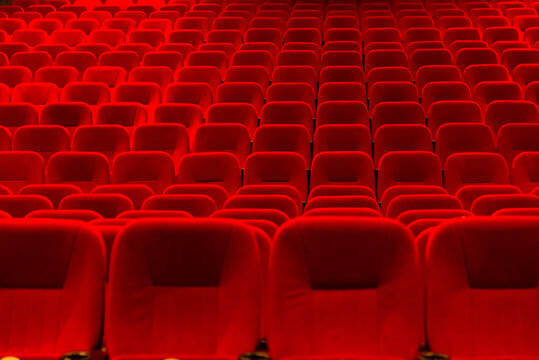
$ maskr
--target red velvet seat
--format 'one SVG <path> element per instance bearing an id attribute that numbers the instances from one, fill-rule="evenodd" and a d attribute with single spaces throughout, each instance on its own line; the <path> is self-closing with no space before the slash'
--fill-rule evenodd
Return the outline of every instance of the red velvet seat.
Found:
<path id="1" fill-rule="evenodd" d="M 89 222 L 93 220 L 100 220 L 104 218 L 98 213 L 92 210 L 34 210 L 26 215 L 25 218 L 29 218 L 36 219 L 34 218 L 48 219 L 71 220 L 78 220 L 86 222 Z"/>
<path id="2" fill-rule="evenodd" d="M 284 151 L 280 152 L 258 152 L 254 153 L 248 157 L 245 164 L 244 179 L 244 185 L 279 184 L 286 185 L 290 185 L 298 189 L 303 200 L 307 199 L 308 190 L 307 173 L 307 166 L 303 157 L 297 153 Z"/>
<path id="3" fill-rule="evenodd" d="M 536 105 L 529 101 L 505 100 L 497 100 L 490 103 L 487 107 L 485 113 L 485 122 L 492 130 L 496 135 L 503 125 L 511 123 L 539 123 L 539 115 Z"/>
<path id="4" fill-rule="evenodd" d="M 241 185 L 241 172 L 238 161 L 234 155 L 226 152 L 206 152 L 204 153 L 197 153 L 189 154 L 183 157 L 179 165 L 176 182 L 180 184 L 211 184 L 218 185 L 224 188 L 230 196 L 234 194 Z"/>
<path id="5" fill-rule="evenodd" d="M 256 110 L 258 115 L 259 114 L 264 104 L 264 90 L 258 83 L 250 82 L 228 82 L 220 85 L 216 91 L 216 103 L 244 103 L 251 104 Z"/>
<path id="6" fill-rule="evenodd" d="M 449 193 L 454 194 L 462 187 L 466 185 L 478 185 L 483 184 L 502 185 L 510 183 L 509 176 L 509 170 L 506 161 L 501 155 L 493 153 L 470 152 L 468 153 L 456 153 L 448 157 L 445 163 L 444 172 L 445 187 Z"/>
<path id="7" fill-rule="evenodd" d="M 127 71 L 123 68 L 119 66 L 91 66 L 86 69 L 83 75 L 83 81 L 96 82 L 103 82 L 108 86 L 112 88 L 118 84 L 127 81 Z"/>
<path id="8" fill-rule="evenodd" d="M 40 210 L 50 210 L 53 208 L 50 200 L 44 196 L 31 194 L 27 195 L 0 195 L 0 210 L 3 214 L 6 213 L 15 218 L 22 218 L 33 211 Z"/>
<path id="9" fill-rule="evenodd" d="M 39 184 L 43 183 L 44 175 L 44 165 L 42 157 L 36 153 L 28 151 L 2 151 L 0 154 L 0 184 L 9 188 L 14 195 L 23 187 L 30 184 Z"/>
<path id="10" fill-rule="evenodd" d="M 34 77 L 36 81 L 41 82 L 49 82 L 53 83 L 60 88 L 62 88 L 69 83 L 75 81 L 79 80 L 79 74 L 78 70 L 74 67 L 70 66 L 47 66 L 41 68 L 37 70 Z"/>
<path id="11" fill-rule="evenodd" d="M 57 125 L 28 125 L 19 128 L 13 135 L 12 151 L 32 151 L 38 153 L 46 163 L 51 155 L 60 151 L 69 151 L 71 142 L 70 135 L 66 129 Z"/>
<path id="12" fill-rule="evenodd" d="M 213 102 L 213 97 L 211 87 L 205 83 L 194 83 L 191 82 L 187 83 L 174 83 L 169 85 L 166 90 L 163 103 L 192 104 L 197 105 L 205 111 Z"/>
<path id="13" fill-rule="evenodd" d="M 48 162 L 45 174 L 45 181 L 49 184 L 71 184 L 77 186 L 84 192 L 89 192 L 96 186 L 109 183 L 109 163 L 107 158 L 103 155 L 99 153 L 89 152 L 58 152 L 51 156 Z"/>
<path id="14" fill-rule="evenodd" d="M 466 185 L 462 187 L 457 191 L 456 195 L 462 203 L 464 208 L 469 210 L 476 199 L 483 195 L 496 194 L 520 194 L 521 190 L 517 186 L 505 184 L 506 185 L 497 185 L 493 184 L 481 185 L 476 185 L 472 184 L 470 185 Z"/>
<path id="15" fill-rule="evenodd" d="M 380 158 L 386 153 L 394 151 L 432 151 L 432 136 L 430 131 L 424 124 L 389 124 L 387 125 L 383 125 L 377 129 L 374 138 L 374 157 L 373 157 L 375 168 L 378 168 Z"/>
<path id="16" fill-rule="evenodd" d="M 295 201 L 287 195 L 277 194 L 263 194 L 261 195 L 235 195 L 229 198 L 224 204 L 223 209 L 246 209 L 250 210 L 253 209 L 276 210 L 285 215 L 290 219 L 300 215 Z"/>
<path id="17" fill-rule="evenodd" d="M 15 343 L 6 343 L 1 352 L 22 358 L 31 356 L 55 358 L 76 349 L 90 351 L 99 343 L 102 325 L 104 285 L 106 268 L 105 250 L 101 238 L 91 227 L 78 222 L 36 219 L 21 221 L 3 221 L 0 225 L 1 240 L 0 244 L 3 268 L 1 285 L 2 291 L 2 316 L 9 316 L 13 321 L 5 326 L 0 338 L 6 342 L 11 336 L 20 340 Z M 6 306 L 12 297 L 18 297 L 20 307 Z M 76 331 L 69 330 L 77 328 L 81 321 L 86 325 Z M 35 330 L 28 334 L 28 325 Z M 47 317 L 52 313 L 58 314 L 53 318 Z M 78 313 L 76 317 L 70 316 L 74 312 Z M 81 293 L 87 296 L 77 296 Z M 28 317 L 30 311 L 32 316 Z"/>
<path id="18" fill-rule="evenodd" d="M 162 193 L 164 189 L 173 183 L 175 174 L 174 163 L 172 158 L 168 153 L 157 151 L 139 151 L 135 152 L 128 152 L 117 155 L 112 164 L 111 184 L 141 184 L 149 186 L 156 194 Z"/>
<path id="19" fill-rule="evenodd" d="M 376 200 L 369 196 L 355 195 L 333 196 L 322 196 L 313 198 L 308 201 L 304 209 L 306 212 L 313 209 L 326 208 L 365 208 L 374 210 L 379 212 L 379 206 Z"/>
<path id="20" fill-rule="evenodd" d="M 303 125 L 309 133 L 309 137 L 311 139 L 314 125 L 313 122 L 313 114 L 312 109 L 308 103 L 301 101 L 290 101 L 284 100 L 282 101 L 274 101 L 265 105 L 262 110 L 260 117 L 260 125 L 283 124 L 296 124 Z"/>
<path id="21" fill-rule="evenodd" d="M 454 196 L 447 194 L 404 194 L 396 197 L 387 205 L 386 216 L 392 218 L 397 218 L 406 212 L 414 210 L 428 210 L 432 209 L 449 210 L 455 209 L 460 211 L 462 209 L 462 205 L 459 199 Z"/>
<path id="22" fill-rule="evenodd" d="M 512 169 L 512 183 L 517 186 L 525 193 L 531 192 L 539 186 L 539 179 L 538 175 L 539 167 L 539 157 L 537 152 L 522 152 L 513 160 Z"/>
<path id="23" fill-rule="evenodd" d="M 27 185 L 20 189 L 18 193 L 24 195 L 40 195 L 48 199 L 51 203 L 53 208 L 56 210 L 61 200 L 65 197 L 72 194 L 79 194 L 83 192 L 77 186 L 69 184 L 31 184 Z"/>
<path id="24" fill-rule="evenodd" d="M 364 186 L 368 187 L 374 190 L 375 186 L 374 181 L 374 169 L 371 157 L 363 152 L 349 151 L 330 151 L 318 153 L 314 158 L 311 169 L 310 185 L 312 190 L 318 186 L 325 185 L 347 186 L 351 185 Z"/>
<path id="25" fill-rule="evenodd" d="M 216 123 L 209 123 L 201 126 L 196 133 L 194 140 L 193 147 L 193 152 L 231 152 L 236 158 L 242 168 L 246 158 L 251 152 L 251 142 L 249 130 L 244 124 L 226 123 L 222 124 Z"/>
<path id="26" fill-rule="evenodd" d="M 253 153 L 268 151 L 282 151 L 295 152 L 299 154 L 303 157 L 308 168 L 310 168 L 311 160 L 311 149 L 308 130 L 303 125 L 288 124 L 283 125 L 264 125 L 259 127 L 254 134 L 253 145 Z"/>
<path id="27" fill-rule="evenodd" d="M 396 185 L 427 185 L 442 186 L 442 165 L 438 156 L 431 152 L 419 151 L 415 151 L 407 152 L 403 151 L 401 152 L 391 152 L 384 155 L 380 160 L 379 166 L 377 194 L 380 200 L 385 192 L 389 187 Z"/>
<path id="28" fill-rule="evenodd" d="M 421 315 L 423 311 L 421 293 L 416 290 L 421 287 L 418 259 L 415 252 L 411 233 L 401 225 L 387 219 L 359 218 L 312 217 L 298 219 L 285 225 L 276 236 L 269 269 L 270 279 L 269 287 L 268 338 L 272 345 L 272 355 L 277 359 L 297 357 L 334 357 L 343 351 L 357 358 L 385 356 L 408 358 L 412 357 L 422 337 Z M 329 312 L 335 315 L 315 321 L 308 314 Z M 386 305 L 381 308 L 368 299 L 375 296 Z M 383 340 L 379 338 L 379 333 L 370 331 L 373 327 L 384 328 Z M 307 300 L 314 296 L 324 298 L 321 302 Z M 292 301 L 291 295 L 299 291 L 303 294 Z M 371 316 L 372 311 L 381 312 L 387 316 Z M 315 336 L 306 336 L 306 328 L 315 332 Z M 378 267 L 383 258 L 389 266 Z M 299 309 L 309 309 L 306 313 Z M 399 270 L 393 268 L 397 263 Z"/>
<path id="29" fill-rule="evenodd" d="M 520 321 L 514 321 L 519 315 L 533 310 L 537 284 L 536 277 L 536 257 L 539 252 L 536 240 L 539 235 L 538 221 L 531 217 L 497 217 L 495 218 L 471 218 L 452 221 L 441 225 L 431 235 L 426 255 L 427 321 L 427 335 L 433 350 L 442 352 L 456 358 L 471 358 L 503 356 L 537 356 L 537 344 L 534 339 L 534 330 L 537 325 L 537 318 L 524 316 Z M 497 263 L 496 267 L 485 270 L 484 263 Z M 517 340 L 520 344 L 518 351 L 512 346 Z M 486 309 L 493 309 L 483 316 L 478 316 Z M 492 341 L 496 338 L 509 341 Z M 450 331 L 459 327 L 459 332 Z M 458 241 L 454 240 L 458 233 Z"/>
<path id="30" fill-rule="evenodd" d="M 14 87 L 11 93 L 11 101 L 14 103 L 20 102 L 25 103 L 30 103 L 39 106 L 45 105 L 49 103 L 56 102 L 59 100 L 60 90 L 56 85 L 52 83 L 31 82 L 19 83 Z"/>
<path id="31" fill-rule="evenodd" d="M 264 220 L 270 222 L 276 226 L 280 226 L 290 219 L 287 214 L 280 210 L 275 209 L 253 208 L 228 208 L 218 210 L 212 213 L 210 217 L 219 218 L 224 218 L 244 220 Z"/>
<path id="32" fill-rule="evenodd" d="M 110 90 L 106 84 L 98 82 L 74 82 L 67 84 L 64 88 L 63 87 L 61 101 L 78 102 L 82 102 L 92 106 L 108 102 L 110 101 Z"/>
<path id="33" fill-rule="evenodd" d="M 175 163 L 178 163 L 183 156 L 189 152 L 189 136 L 187 130 L 183 125 L 177 124 L 145 124 L 137 126 L 133 133 L 131 150 L 136 151 L 163 151 L 171 155 Z"/>
<path id="34" fill-rule="evenodd" d="M 166 353 L 184 358 L 194 358 L 198 356 L 228 358 L 234 358 L 257 341 L 259 327 L 260 301 L 258 290 L 261 274 L 259 248 L 256 237 L 248 227 L 235 222 L 213 219 L 163 220 L 152 219 L 130 224 L 118 236 L 112 250 L 106 320 L 106 329 L 109 352 L 114 359 L 136 354 L 149 358 L 156 358 Z M 140 303 L 132 301 L 137 289 L 173 302 L 174 306 L 166 307 L 153 303 Z M 230 338 L 221 332 L 198 331 L 201 327 L 207 329 L 222 321 L 235 335 Z M 147 321 L 153 312 L 154 321 L 158 321 L 156 329 L 139 323 L 139 312 L 147 313 Z M 166 342 L 151 343 L 152 335 L 164 340 L 163 334 L 170 336 Z M 168 331 L 163 324 L 175 318 L 173 330 Z M 224 345 L 223 349 L 217 349 L 212 345 L 218 342 Z M 148 262 L 147 268 L 140 269 L 140 261 Z M 216 294 L 222 292 L 231 294 L 224 298 Z M 133 334 L 128 342 L 124 334 L 128 332 Z M 126 281 L 133 285 L 129 289 L 125 288 Z M 194 338 L 186 334 L 197 334 Z M 136 349 L 132 344 L 136 338 Z"/>
<path id="35" fill-rule="evenodd" d="M 127 196 L 120 194 L 73 194 L 63 198 L 58 207 L 59 210 L 91 210 L 96 212 L 105 218 L 114 218 L 119 214 L 125 211 L 133 210 L 133 204 Z"/>
<path id="36" fill-rule="evenodd" d="M 446 100 L 444 101 L 438 101 L 432 104 L 428 112 L 428 125 L 434 137 L 435 137 L 440 126 L 447 123 L 482 123 L 482 117 L 481 110 L 478 104 L 473 101 L 467 100 L 463 101 L 457 100 Z"/>
<path id="37" fill-rule="evenodd" d="M 77 69 L 81 76 L 87 68 L 97 65 L 97 57 L 92 53 L 88 51 L 63 51 L 58 53 L 54 61 L 54 66 L 72 66 Z"/>
<path id="38" fill-rule="evenodd" d="M 436 137 L 436 153 L 443 164 L 449 156 L 455 153 L 474 152 L 495 152 L 495 139 L 489 127 L 485 124 L 473 123 L 448 123 L 439 127 Z"/>
<path id="39" fill-rule="evenodd" d="M 141 208 L 143 210 L 165 210 L 184 211 L 195 217 L 207 217 L 217 210 L 217 206 L 210 196 L 202 194 L 165 194 L 161 195 L 154 195 L 147 198 L 144 202 Z"/>

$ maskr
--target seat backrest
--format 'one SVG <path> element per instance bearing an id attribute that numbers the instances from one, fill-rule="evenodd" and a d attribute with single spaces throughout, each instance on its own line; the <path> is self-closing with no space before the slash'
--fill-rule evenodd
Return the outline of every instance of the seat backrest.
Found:
<path id="1" fill-rule="evenodd" d="M 140 66 L 131 70 L 129 74 L 129 82 L 153 82 L 157 84 L 164 90 L 170 83 L 174 81 L 173 76 L 173 72 L 169 67 L 163 66 Z"/>
<path id="2" fill-rule="evenodd" d="M 331 195 L 327 196 L 320 196 L 310 199 L 307 203 L 304 210 L 308 211 L 312 209 L 323 208 L 364 208 L 371 209 L 376 211 L 380 211 L 377 201 L 373 198 L 369 196 L 357 195 L 340 195 L 334 196 Z"/>
<path id="3" fill-rule="evenodd" d="M 60 88 L 62 88 L 69 83 L 75 81 L 79 80 L 79 72 L 75 67 L 71 66 L 48 66 L 40 68 L 36 71 L 35 76 L 35 80 L 39 82 L 52 82 Z"/>
<path id="4" fill-rule="evenodd" d="M 369 128 L 366 126 L 358 124 L 326 124 L 318 127 L 314 135 L 313 142 L 313 156 L 316 156 L 318 153 L 326 151 L 362 151 L 369 155 L 372 153 L 372 147 L 371 136 Z"/>
<path id="5" fill-rule="evenodd" d="M 266 151 L 290 151 L 298 153 L 303 157 L 308 168 L 310 168 L 311 160 L 311 149 L 308 130 L 303 125 L 289 124 L 281 125 L 278 124 L 274 125 L 265 125 L 261 126 L 256 130 L 253 142 L 253 152 Z"/>
<path id="6" fill-rule="evenodd" d="M 487 125 L 478 123 L 449 123 L 439 127 L 436 137 L 436 153 L 440 158 L 443 165 L 450 154 L 464 152 L 495 152 L 495 140 L 491 131 Z"/>
<path id="7" fill-rule="evenodd" d="M 26 83 L 21 83 L 15 86 L 11 94 L 11 101 L 15 103 L 18 102 L 30 103 L 36 105 L 45 105 L 52 102 L 58 102 L 60 90 L 55 84 L 51 83 L 28 82 Z"/>
<path id="8" fill-rule="evenodd" d="M 360 124 L 369 127 L 369 113 L 367 107 L 364 103 L 357 101 L 327 101 L 319 106 L 316 113 L 317 122 L 316 123 L 317 127 L 326 124 Z"/>
<path id="9" fill-rule="evenodd" d="M 422 99 L 422 104 L 427 114 L 430 110 L 430 107 L 437 102 L 441 101 L 454 100 L 452 101 L 458 100 L 463 101 L 471 99 L 471 96 L 469 86 L 465 83 L 461 81 L 434 81 L 427 84 L 423 87 L 421 99 Z"/>
<path id="10" fill-rule="evenodd" d="M 93 116 L 92 111 L 88 104 L 81 102 L 68 102 L 50 103 L 44 106 L 41 112 L 40 120 L 39 121 L 40 125 L 60 125 L 69 128 L 74 128 L 83 125 L 91 125 Z"/>
<path id="11" fill-rule="evenodd" d="M 28 125 L 37 125 L 39 116 L 38 110 L 34 105 L 25 103 L 11 104 L 0 104 L 0 125 L 5 127 L 12 131 L 21 126 Z"/>
<path id="12" fill-rule="evenodd" d="M 388 102 L 418 102 L 418 95 L 417 90 L 414 84 L 406 81 L 381 81 L 376 83 L 369 89 L 369 97 L 370 101 L 369 106 L 371 112 L 376 108 L 377 104 Z"/>
<path id="13" fill-rule="evenodd" d="M 185 126 L 178 124 L 145 124 L 135 128 L 132 141 L 132 151 L 163 151 L 169 153 L 176 163 L 189 151 L 189 136 Z"/>
<path id="14" fill-rule="evenodd" d="M 199 106 L 205 111 L 213 102 L 213 96 L 211 87 L 205 83 L 199 83 L 185 82 L 183 83 L 176 83 L 170 84 L 166 90 L 164 98 L 164 103 L 171 103 L 194 104 Z"/>
<path id="15" fill-rule="evenodd" d="M 242 169 L 247 156 L 251 153 L 251 141 L 248 127 L 242 124 L 230 123 L 218 124 L 220 123 L 203 124 L 197 131 L 194 137 L 193 146 L 193 152 L 231 152 L 237 159 Z"/>
<path id="16" fill-rule="evenodd" d="M 164 192 L 165 195 L 174 194 L 194 194 L 207 195 L 214 201 L 217 208 L 220 209 L 228 198 L 229 196 L 228 192 L 222 187 L 218 185 L 213 184 L 199 183 L 194 184 L 174 184 L 168 187 Z"/>
<path id="17" fill-rule="evenodd" d="M 531 194 L 486 194 L 475 199 L 471 207 L 472 214 L 484 216 L 491 215 L 497 211 L 502 209 L 515 208 L 534 208 L 539 207 L 539 197 Z"/>
<path id="18" fill-rule="evenodd" d="M 143 105 L 156 105 L 161 103 L 162 97 L 161 87 L 156 83 L 152 82 L 125 82 L 117 85 L 114 92 L 114 102 L 126 102 L 139 103 Z M 123 104 L 104 104 L 107 105 L 115 105 L 120 106 Z"/>
<path id="19" fill-rule="evenodd" d="M 319 104 L 328 101 L 359 101 L 367 104 L 367 96 L 366 92 L 365 87 L 362 83 L 356 82 L 330 82 L 322 85 L 320 87 L 318 95 L 318 100 Z"/>
<path id="20" fill-rule="evenodd" d="M 36 210 L 29 213 L 24 218 L 40 218 L 49 219 L 72 220 L 78 220 L 82 221 L 87 222 L 94 220 L 100 220 L 104 218 L 98 213 L 92 210 L 85 210 L 81 209 L 71 210 L 59 210 L 55 209 L 51 210 Z"/>
<path id="21" fill-rule="evenodd" d="M 119 66 L 91 66 L 86 69 L 83 76 L 83 81 L 96 82 L 103 82 L 108 86 L 112 88 L 118 84 L 127 81 L 127 71 Z"/>
<path id="22" fill-rule="evenodd" d="M 98 105 L 98 104 L 110 102 L 110 90 L 106 84 L 99 82 L 73 82 L 68 84 L 63 88 L 62 95 L 62 101 L 81 102 L 91 105 Z"/>
<path id="23" fill-rule="evenodd" d="M 135 209 L 139 209 L 146 198 L 155 194 L 152 189 L 145 185 L 139 184 L 104 184 L 96 187 L 92 189 L 91 193 L 102 194 L 121 194 L 127 196 L 132 202 Z"/>
<path id="24" fill-rule="evenodd" d="M 447 194 L 424 194 L 406 194 L 400 195 L 391 200 L 387 206 L 386 212 L 386 216 L 392 218 L 398 218 L 398 216 L 407 211 L 414 210 L 441 209 L 462 209 L 462 205 L 459 199 L 454 196 Z"/>
<path id="25" fill-rule="evenodd" d="M 224 205 L 224 209 L 251 209 L 278 210 L 283 213 L 289 218 L 297 217 L 299 213 L 296 202 L 290 196 L 279 194 L 264 194 L 262 195 L 234 195 L 227 200 Z"/>
<path id="26" fill-rule="evenodd" d="M 167 153 L 159 151 L 139 151 L 135 152 L 128 152 L 117 155 L 112 164 L 112 170 L 111 183 L 120 184 L 127 184 L 131 183 L 148 185 L 156 194 L 162 193 L 164 189 L 174 182 L 175 171 L 172 157 Z"/>
<path id="27" fill-rule="evenodd" d="M 479 185 L 472 184 L 470 185 L 466 185 L 462 187 L 457 191 L 456 195 L 462 203 L 464 208 L 468 210 L 470 209 L 474 201 L 479 197 L 483 195 L 492 194 L 521 194 L 521 190 L 517 186 L 513 185 L 497 185 L 489 184 L 485 185 L 477 184 Z"/>
<path id="28" fill-rule="evenodd" d="M 299 124 L 305 126 L 309 133 L 309 137 L 312 138 L 313 126 L 313 111 L 308 103 L 301 101 L 275 101 L 266 104 L 263 108 L 260 118 L 261 125 L 276 124 Z"/>
<path id="29" fill-rule="evenodd" d="M 88 67 L 96 65 L 97 61 L 96 55 L 88 51 L 61 51 L 55 58 L 54 66 L 72 66 L 76 68 L 81 75 Z"/>
<path id="30" fill-rule="evenodd" d="M 476 218 L 472 217 L 446 222 L 433 231 L 427 245 L 426 264 L 426 309 L 427 337 L 432 348 L 454 357 L 464 356 L 499 356 L 517 351 L 522 356 L 536 356 L 539 352 L 537 340 L 539 325 L 536 317 L 523 315 L 535 312 L 539 268 L 536 259 L 539 254 L 539 224 L 534 217 L 516 217 Z M 487 264 L 497 264 L 493 268 Z"/>
<path id="31" fill-rule="evenodd" d="M 381 157 L 385 154 L 392 151 L 432 151 L 432 136 L 430 130 L 423 124 L 390 124 L 379 127 L 374 136 L 374 160 L 375 168 L 377 168 Z"/>
<path id="32" fill-rule="evenodd" d="M 20 189 L 18 194 L 27 195 L 40 195 L 50 200 L 53 209 L 57 209 L 58 206 L 61 200 L 65 197 L 72 194 L 79 194 L 83 192 L 77 186 L 69 184 L 30 184 Z"/>
<path id="33" fill-rule="evenodd" d="M 0 154 L 0 184 L 7 187 L 15 194 L 23 187 L 30 184 L 39 184 L 43 183 L 44 175 L 44 162 L 41 156 L 34 152 L 26 151 L 2 151 Z"/>
<path id="34" fill-rule="evenodd" d="M 531 151 L 539 151 L 539 144 L 535 141 L 539 136 L 539 124 L 526 124 L 517 123 L 513 124 L 507 124 L 501 127 L 498 132 L 497 147 L 497 152 L 504 156 L 509 165 L 511 165 L 515 157 L 522 152 Z"/>
<path id="35" fill-rule="evenodd" d="M 406 210 L 402 212 L 398 215 L 396 219 L 400 222 L 409 226 L 414 222 L 419 220 L 434 219 L 441 220 L 460 217 L 472 216 L 472 213 L 466 210 L 461 209 L 457 208 L 439 209 L 432 208 L 434 209 L 416 209 Z"/>
<path id="36" fill-rule="evenodd" d="M 144 202 L 141 208 L 143 210 L 171 210 L 184 211 L 195 217 L 207 217 L 217 210 L 217 206 L 210 196 L 202 194 L 164 194 L 160 195 L 154 195 L 147 198 Z"/>
<path id="37" fill-rule="evenodd" d="M 111 355 L 179 353 L 206 356 L 238 356 L 256 343 L 259 331 L 260 297 L 260 258 L 256 237 L 248 227 L 237 222 L 218 219 L 146 219 L 128 225 L 118 236 L 112 249 L 106 319 L 107 345 Z M 155 296 L 172 301 L 172 307 L 149 301 L 138 302 L 133 299 L 139 291 Z M 146 322 L 158 321 L 154 326 L 147 326 Z M 142 312 L 144 321 L 137 314 Z M 191 306 L 183 306 L 187 301 Z M 226 331 L 220 331 L 222 325 Z"/>
<path id="38" fill-rule="evenodd" d="M 51 201 L 47 198 L 43 196 L 39 195 L 30 195 L 0 195 L 0 210 L 10 215 L 15 218 L 23 218 L 29 213 L 36 210 L 49 210 L 53 209 Z"/>
<path id="39" fill-rule="evenodd" d="M 536 105 L 530 101 L 508 100 L 495 100 L 488 104 L 485 113 L 485 122 L 492 130 L 494 134 L 498 134 L 498 132 L 503 125 L 510 123 L 539 123 L 539 114 Z"/>
<path id="40" fill-rule="evenodd" d="M 537 152 L 523 152 L 514 159 L 512 167 L 512 176 L 513 184 L 517 186 L 525 193 L 532 192 L 539 187 L 539 157 Z"/>
<path id="41" fill-rule="evenodd" d="M 247 209 L 237 208 L 230 208 L 226 209 L 221 209 L 214 212 L 210 217 L 223 218 L 237 219 L 242 220 L 262 220 L 270 222 L 278 227 L 285 223 L 289 218 L 284 212 L 276 209 L 261 209 L 263 208 L 255 209 L 251 208 Z"/>
<path id="42" fill-rule="evenodd" d="M 429 185 L 442 186 L 442 165 L 438 156 L 431 152 L 421 151 L 417 151 L 411 152 L 403 151 L 401 152 L 390 152 L 386 154 L 380 159 L 378 176 L 378 186 L 377 190 L 378 198 L 381 199 L 386 189 L 395 185 Z"/>
<path id="43" fill-rule="evenodd" d="M 59 356 L 74 349 L 82 349 L 89 351 L 98 345 L 102 327 L 103 302 L 106 265 L 105 250 L 101 237 L 91 227 L 80 222 L 42 220 L 4 221 L 0 224 L 0 250 L 1 266 L 0 287 L 2 291 L 1 300 L 5 305 L 0 308 L 1 317 L 10 317 L 13 321 L 6 323 L 0 334 L 3 343 L 1 352 L 6 353 L 15 353 L 21 356 L 30 355 Z M 17 299 L 18 307 L 6 306 L 15 296 Z M 20 340 L 15 342 L 7 341 L 14 336 Z M 86 326 L 80 327 L 81 322 Z M 28 332 L 29 327 L 34 330 Z M 77 313 L 76 317 L 70 315 Z"/>
<path id="44" fill-rule="evenodd" d="M 268 341 L 272 343 L 272 355 L 277 359 L 288 357 L 332 356 L 337 353 L 345 352 L 351 356 L 393 356 L 407 358 L 412 357 L 422 337 L 422 300 L 418 258 L 413 243 L 411 233 L 402 225 L 387 219 L 368 218 L 304 217 L 287 223 L 278 231 L 272 250 L 269 271 Z M 308 314 L 332 312 L 333 316 L 315 319 Z M 382 308 L 375 305 L 374 298 L 386 304 Z M 380 316 L 371 316 L 371 311 L 376 311 Z M 299 296 L 290 297 L 299 292 Z M 372 331 L 375 327 L 381 331 Z"/>
<path id="45" fill-rule="evenodd" d="M 445 162 L 444 173 L 445 187 L 450 194 L 455 194 L 462 186 L 469 185 L 488 184 L 501 185 L 510 183 L 508 166 L 505 160 L 501 155 L 494 153 L 468 152 L 451 154 Z"/>
<path id="46" fill-rule="evenodd" d="M 428 112 L 428 125 L 434 137 L 435 137 L 439 127 L 444 124 L 457 122 L 462 123 L 478 123 L 482 122 L 482 116 L 480 107 L 476 102 L 468 100 L 461 101 L 459 100 L 444 100 L 433 103 Z"/>
<path id="47" fill-rule="evenodd" d="M 305 83 L 276 83 L 269 86 L 266 95 L 266 100 L 268 104 L 275 101 L 300 101 L 305 103 L 310 106 L 314 114 L 315 108 L 315 96 L 314 92 L 312 88 L 309 84 Z"/>
<path id="48" fill-rule="evenodd" d="M 216 91 L 216 103 L 245 103 L 252 104 L 255 108 L 259 115 L 264 103 L 264 90 L 258 83 L 250 82 L 228 82 L 220 85 Z"/>
<path id="49" fill-rule="evenodd" d="M 183 125 L 190 131 L 197 128 L 203 122 L 204 116 L 203 110 L 198 105 L 192 104 L 162 104 L 156 106 L 153 115 L 153 119 L 155 123 L 178 123 Z"/>
<path id="50" fill-rule="evenodd" d="M 462 76 L 460 70 L 456 66 L 450 65 L 425 65 L 418 69 L 416 73 L 416 84 L 419 93 L 422 93 L 423 89 L 425 85 L 431 82 L 442 81 L 462 81 Z"/>
<path id="51" fill-rule="evenodd" d="M 95 187 L 99 185 L 108 184 L 110 175 L 109 165 L 109 161 L 103 154 L 96 152 L 58 152 L 51 156 L 48 162 L 45 177 L 46 184 L 72 184 L 77 186 L 84 192 L 89 192 Z"/>
<path id="52" fill-rule="evenodd" d="M 21 127 L 14 133 L 13 137 L 12 150 L 17 151 L 33 151 L 41 155 L 46 163 L 49 157 L 56 152 L 70 150 L 70 135 L 66 129 L 57 125 L 31 125 Z"/>
<path id="53" fill-rule="evenodd" d="M 303 200 L 307 199 L 308 190 L 307 171 L 307 166 L 303 157 L 297 153 L 285 151 L 279 152 L 261 152 L 254 153 L 248 157 L 245 164 L 244 179 L 244 185 L 270 184 L 279 184 L 290 185 L 298 189 L 301 195 Z"/>
<path id="54" fill-rule="evenodd" d="M 519 101 L 523 99 L 522 89 L 518 83 L 511 81 L 489 81 L 487 82 L 482 82 L 476 85 L 473 90 L 473 97 L 475 101 L 479 103 L 479 105 L 485 108 L 494 101 L 501 100 L 508 100 Z"/>
<path id="55" fill-rule="evenodd" d="M 238 161 L 234 155 L 227 152 L 206 152 L 202 153 L 195 153 L 189 154 L 183 157 L 179 164 L 177 180 L 178 184 L 214 184 L 223 187 L 230 195 L 234 194 L 241 185 L 241 170 Z"/>
<path id="56" fill-rule="evenodd" d="M 58 209 L 62 210 L 75 209 L 92 210 L 98 213 L 105 218 L 114 218 L 119 214 L 125 211 L 133 210 L 133 203 L 127 196 L 120 194 L 103 194 L 94 193 L 90 194 L 75 194 L 65 197 L 60 203 Z"/>
<path id="57" fill-rule="evenodd" d="M 315 156 L 312 163 L 311 172 L 310 185 L 312 190 L 321 185 L 357 185 L 366 186 L 374 190 L 375 189 L 374 178 L 374 169 L 372 159 L 366 153 L 353 151 L 328 151 L 319 153 Z"/>
<path id="58" fill-rule="evenodd" d="M 72 138 L 72 150 L 75 151 L 98 152 L 105 155 L 111 162 L 117 154 L 131 150 L 130 149 L 130 141 L 129 134 L 126 128 L 120 125 L 114 124 L 107 124 L 105 125 L 94 125 L 77 127 Z"/>

